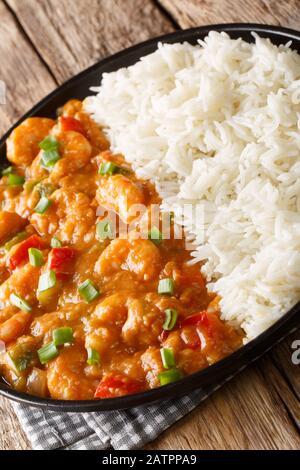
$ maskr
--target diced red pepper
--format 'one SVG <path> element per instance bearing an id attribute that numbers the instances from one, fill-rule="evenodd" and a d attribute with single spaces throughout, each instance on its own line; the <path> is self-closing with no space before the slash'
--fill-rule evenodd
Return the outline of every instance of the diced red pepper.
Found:
<path id="1" fill-rule="evenodd" d="M 201 348 L 201 341 L 197 330 L 198 329 L 193 326 L 185 326 L 181 331 L 181 338 L 187 348 L 193 349 L 197 349 Z"/>
<path id="2" fill-rule="evenodd" d="M 82 124 L 79 120 L 72 117 L 65 116 L 61 116 L 60 115 L 59 120 L 60 127 L 62 131 L 74 131 L 82 134 L 85 135 L 85 130 Z"/>
<path id="3" fill-rule="evenodd" d="M 44 242 L 41 238 L 36 235 L 33 235 L 28 238 L 16 246 L 14 251 L 12 255 L 10 256 L 9 261 L 9 267 L 12 271 L 13 270 L 23 262 L 28 260 L 28 249 L 30 248 L 34 248 L 41 249 L 45 247 L 45 243 Z"/>
<path id="4" fill-rule="evenodd" d="M 159 341 L 162 342 L 164 342 L 168 337 L 170 332 L 166 330 L 163 330 L 159 337 Z"/>
<path id="5" fill-rule="evenodd" d="M 103 399 L 106 398 L 112 398 L 125 395 L 137 393 L 142 391 L 142 385 L 141 383 L 120 374 L 114 376 L 110 376 L 103 378 L 99 384 L 95 393 L 94 397 Z"/>
<path id="6" fill-rule="evenodd" d="M 75 250 L 69 247 L 61 247 L 57 248 L 53 248 L 49 255 L 49 269 L 55 271 L 58 278 L 63 278 L 68 275 L 72 273 L 72 263 L 74 259 L 75 255 Z"/>
<path id="7" fill-rule="evenodd" d="M 201 331 L 205 335 L 206 339 L 210 341 L 214 341 L 218 338 L 224 337 L 224 325 L 220 319 L 217 313 L 207 313 L 207 310 L 199 313 L 194 314 L 188 317 L 181 323 L 181 328 L 189 325 L 195 327 Z"/>
<path id="8" fill-rule="evenodd" d="M 209 322 L 206 310 L 201 312 L 197 313 L 190 316 L 184 319 L 181 324 L 182 327 L 191 325 L 196 326 L 200 325 L 209 326 Z"/>

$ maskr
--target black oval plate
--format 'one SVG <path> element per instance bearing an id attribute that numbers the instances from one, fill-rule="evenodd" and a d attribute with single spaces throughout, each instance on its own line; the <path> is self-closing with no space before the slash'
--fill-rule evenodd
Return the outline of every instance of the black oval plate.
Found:
<path id="1" fill-rule="evenodd" d="M 186 377 L 175 383 L 135 395 L 103 400 L 70 401 L 39 398 L 15 391 L 3 382 L 0 382 L 0 394 L 7 398 L 33 406 L 59 411 L 78 412 L 110 410 L 118 410 L 151 403 L 157 401 L 177 397 L 196 389 L 209 386 L 214 386 L 228 380 L 235 374 L 267 351 L 300 325 L 300 302 L 289 311 L 284 317 L 262 334 L 226 358 L 203 370 Z M 253 24 L 221 24 L 219 25 L 205 26 L 177 32 L 149 40 L 118 53 L 99 62 L 68 81 L 51 93 L 21 118 L 3 137 L 0 142 L 0 161 L 3 167 L 6 161 L 5 141 L 12 129 L 29 116 L 37 116 L 56 117 L 56 109 L 72 98 L 84 99 L 90 93 L 90 87 L 99 85 L 101 75 L 135 63 L 139 58 L 152 52 L 157 48 L 158 41 L 172 43 L 186 41 L 195 45 L 198 39 L 203 39 L 211 30 L 227 32 L 232 38 L 242 38 L 249 42 L 253 42 L 252 31 L 257 33 L 262 37 L 268 37 L 276 45 L 292 40 L 292 47 L 300 53 L 300 33 L 293 30 L 272 26 Z"/>

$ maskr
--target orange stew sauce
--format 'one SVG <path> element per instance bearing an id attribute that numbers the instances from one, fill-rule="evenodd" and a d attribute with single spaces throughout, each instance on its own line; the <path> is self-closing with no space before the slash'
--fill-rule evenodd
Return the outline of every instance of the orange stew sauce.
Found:
<path id="1" fill-rule="evenodd" d="M 101 399 L 135 393 L 164 385 L 208 366 L 235 351 L 242 344 L 242 334 L 219 319 L 218 299 L 208 294 L 198 264 L 189 264 L 190 256 L 183 239 L 176 239 L 171 214 L 159 214 L 158 227 L 141 221 L 135 225 L 136 216 L 131 210 L 136 204 L 148 207 L 161 201 L 150 182 L 139 180 L 121 155 L 112 155 L 104 133 L 83 110 L 81 101 L 72 100 L 59 110 L 59 119 L 29 118 L 13 131 L 7 142 L 7 157 L 12 166 L 4 170 L 0 185 L 1 210 L 0 217 L 0 374 L 14 389 L 34 395 L 68 400 Z M 163 238 L 160 228 L 164 216 L 171 222 L 170 237 Z M 120 222 L 129 232 L 128 237 L 120 236 Z M 136 237 L 146 229 L 147 237 Z M 112 223 L 112 213 L 117 223 Z"/>

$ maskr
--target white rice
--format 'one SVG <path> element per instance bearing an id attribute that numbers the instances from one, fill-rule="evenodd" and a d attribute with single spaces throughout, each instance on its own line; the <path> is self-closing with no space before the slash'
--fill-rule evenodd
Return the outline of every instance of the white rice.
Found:
<path id="1" fill-rule="evenodd" d="M 114 151 L 123 153 L 140 177 L 152 179 L 163 199 L 163 208 L 172 208 L 179 217 L 182 204 L 189 202 L 200 204 L 204 212 L 204 221 L 185 219 L 186 231 L 195 241 L 194 259 L 204 261 L 203 272 L 209 281 L 208 288 L 221 296 L 222 317 L 243 328 L 249 340 L 254 338 L 278 319 L 300 299 L 300 56 L 287 45 L 275 46 L 269 41 L 255 36 L 255 44 L 249 44 L 240 39 L 232 40 L 224 33 L 212 32 L 195 47 L 188 44 L 159 45 L 156 52 L 143 58 L 134 66 L 104 75 L 96 97 L 87 98 L 85 107 L 97 121 L 105 127 Z"/>

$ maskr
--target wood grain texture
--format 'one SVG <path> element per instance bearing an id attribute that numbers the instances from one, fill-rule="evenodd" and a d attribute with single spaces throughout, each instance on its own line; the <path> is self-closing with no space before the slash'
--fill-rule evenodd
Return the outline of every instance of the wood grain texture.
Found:
<path id="1" fill-rule="evenodd" d="M 63 81 L 104 57 L 129 46 L 155 36 L 169 32 L 173 30 L 173 25 L 160 11 L 151 0 L 99 0 L 89 0 L 88 5 L 85 0 L 68 1 L 54 0 L 7 0 L 7 3 L 17 15 L 22 26 L 52 71 L 59 82 Z"/>
<path id="2" fill-rule="evenodd" d="M 0 106 L 0 132 L 4 131 L 14 120 L 55 86 L 106 55 L 153 36 L 173 31 L 175 22 L 182 28 L 201 24 L 238 21 L 265 22 L 295 27 L 300 25 L 300 4 L 295 0 L 289 0 L 284 2 L 249 0 L 89 0 L 87 9 L 87 0 L 5 0 L 0 6 L 0 50 L 2 61 L 0 79 L 5 80 L 8 86 L 8 100 L 6 106 Z M 172 427 L 147 448 L 156 449 L 300 449 L 300 380 L 299 367 L 291 363 L 291 343 L 296 338 L 300 339 L 300 332 L 293 335 L 267 355 L 213 395 L 188 416 Z M 24 435 L 8 402 L 0 399 L 0 449 L 30 448 Z M 164 9 L 173 18 L 174 22 L 164 13 Z M 163 9 L 157 8 L 158 2 Z"/>
<path id="3" fill-rule="evenodd" d="M 0 105 L 0 130 L 1 134 L 10 127 L 11 124 L 41 98 L 55 88 L 56 84 L 51 76 L 22 33 L 12 15 L 7 9 L 3 3 L 0 3 L 0 55 L 1 59 L 0 80 L 4 81 L 6 85 L 6 105 Z"/>
<path id="4" fill-rule="evenodd" d="M 214 449 L 220 450 L 225 449 L 262 449 L 275 450 L 300 449 L 299 418 L 299 400 L 274 364 L 272 356 L 278 353 L 281 348 L 286 348 L 290 351 L 286 361 L 290 369 L 294 368 L 292 373 L 293 377 L 299 377 L 299 366 L 294 366 L 291 362 L 290 347 L 293 337 L 291 337 L 254 365 L 249 367 L 230 382 L 205 401 L 193 412 L 167 431 L 153 443 L 147 446 L 148 449 L 203 449 L 207 450 Z"/>
<path id="5" fill-rule="evenodd" d="M 277 0 L 158 0 L 161 5 L 171 16 L 178 24 L 182 28 L 186 28 L 210 24 L 238 22 L 244 22 L 261 23 L 284 26 L 299 29 L 300 25 L 300 9 L 299 0 L 287 0 L 283 1 Z"/>

